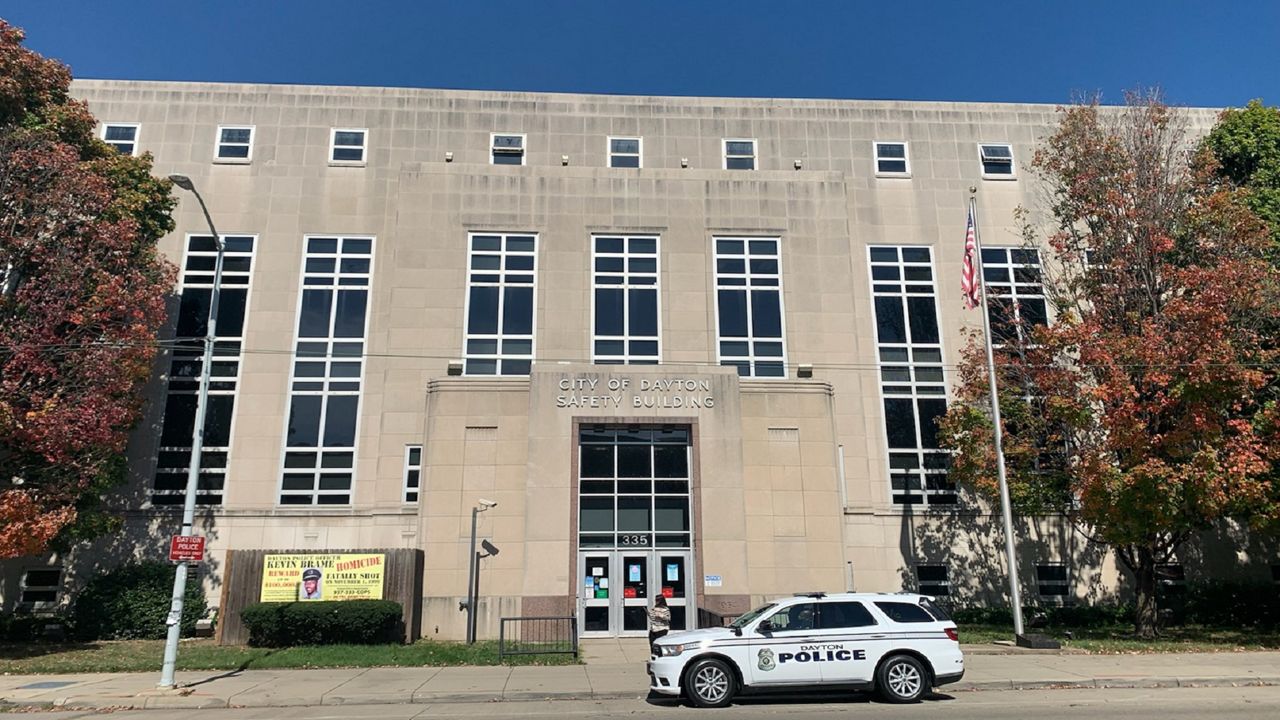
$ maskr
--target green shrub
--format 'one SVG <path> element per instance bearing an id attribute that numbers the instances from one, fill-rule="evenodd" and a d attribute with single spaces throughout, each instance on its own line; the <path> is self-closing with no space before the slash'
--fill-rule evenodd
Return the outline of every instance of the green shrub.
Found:
<path id="1" fill-rule="evenodd" d="M 166 621 L 171 604 L 175 566 L 161 562 L 143 562 L 120 566 L 92 579 L 76 597 L 74 609 L 74 632 L 78 639 L 87 641 L 103 639 L 157 639 L 165 637 L 167 630 Z M 189 636 L 193 633 L 196 622 L 207 613 L 207 605 L 202 585 L 197 578 L 189 578 L 181 621 L 182 635 Z"/>
<path id="2" fill-rule="evenodd" d="M 373 644 L 399 642 L 403 639 L 401 604 L 385 600 L 352 600 L 348 601 L 313 601 L 278 603 L 259 603 L 248 606 L 241 611 L 241 619 L 249 630 L 249 644 L 253 646 L 275 647 L 336 644 Z"/>
<path id="3" fill-rule="evenodd" d="M 1189 582 L 1184 587 L 1177 619 L 1188 624 L 1228 627 L 1253 627 L 1270 629 L 1280 627 L 1280 594 L 1273 583 L 1256 581 L 1217 581 L 1213 582 Z"/>
<path id="4" fill-rule="evenodd" d="M 44 626 L 52 620 L 47 617 L 39 617 L 28 614 L 16 613 L 0 614 L 0 641 L 16 643 L 26 643 L 39 640 L 43 633 Z"/>
<path id="5" fill-rule="evenodd" d="M 1060 606 L 1039 607 L 1035 606 L 1023 606 L 1024 621 L 1028 627 L 1050 627 L 1087 628 L 1104 627 L 1133 623 L 1133 607 L 1125 605 L 1101 604 L 1103 605 Z M 1002 606 L 989 607 L 965 607 L 954 610 L 951 615 L 958 625 L 996 625 L 1011 626 L 1013 622 L 1011 608 Z"/>

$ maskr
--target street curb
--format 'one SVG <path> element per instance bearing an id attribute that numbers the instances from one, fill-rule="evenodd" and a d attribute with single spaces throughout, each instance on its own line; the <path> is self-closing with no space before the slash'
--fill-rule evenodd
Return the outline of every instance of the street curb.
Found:
<path id="1" fill-rule="evenodd" d="M 70 709 L 104 709 L 131 710 L 301 707 L 355 705 L 450 703 L 454 704 L 534 701 L 612 700 L 645 699 L 649 692 L 641 691 L 569 692 L 548 692 L 524 691 L 509 693 L 409 693 L 345 697 L 333 696 L 322 698 L 322 702 L 305 704 L 282 702 L 267 703 L 231 702 L 225 698 L 186 695 L 180 696 L 142 695 L 127 698 L 60 698 L 53 701 L 16 701 L 0 698 L 0 707 Z M 939 693 L 1055 689 L 1099 689 L 1256 686 L 1280 685 L 1280 676 L 1238 676 L 1205 678 L 1155 677 L 1137 678 L 1095 678 L 1025 681 L 1008 680 L 956 683 L 938 688 Z"/>

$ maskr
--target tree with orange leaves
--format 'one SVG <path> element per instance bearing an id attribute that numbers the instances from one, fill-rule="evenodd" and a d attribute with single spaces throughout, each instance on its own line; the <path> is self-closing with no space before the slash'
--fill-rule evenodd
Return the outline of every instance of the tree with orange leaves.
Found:
<path id="1" fill-rule="evenodd" d="M 151 158 L 124 156 L 93 136 L 95 121 L 85 104 L 69 97 L 70 70 L 22 46 L 23 32 L 0 21 L 0 558 L 43 553 L 49 546 L 102 533 L 119 522 L 99 506 L 102 494 L 122 480 L 127 434 L 139 417 L 141 386 L 149 376 L 156 350 L 156 333 L 165 320 L 165 299 L 173 286 L 174 271 L 155 249 L 158 239 L 172 229 L 170 183 L 150 175 Z"/>
<path id="2" fill-rule="evenodd" d="M 1280 517 L 1270 471 L 1277 460 L 1276 410 L 1264 390 L 1273 384 L 1276 356 L 1266 332 L 1280 317 L 1276 270 L 1267 262 L 1268 231 L 1236 192 L 1215 182 L 1212 155 L 1194 151 L 1184 116 L 1151 93 L 1130 95 L 1124 108 L 1105 108 L 1093 103 L 1063 109 L 1057 130 L 1036 153 L 1033 168 L 1044 182 L 1049 204 L 1045 293 L 1056 315 L 1052 324 L 1009 331 L 996 357 L 1010 491 L 1018 511 L 1029 514 L 1064 514 L 1090 537 L 1109 545 L 1135 584 L 1136 632 L 1146 638 L 1157 632 L 1156 572 L 1193 534 L 1229 517 L 1262 524 Z M 954 452 L 953 477 L 993 498 L 997 491 L 984 351 L 976 340 L 964 351 L 955 403 L 941 424 L 940 436 Z M 1033 222 L 1024 231 L 1028 245 L 1043 246 Z"/>

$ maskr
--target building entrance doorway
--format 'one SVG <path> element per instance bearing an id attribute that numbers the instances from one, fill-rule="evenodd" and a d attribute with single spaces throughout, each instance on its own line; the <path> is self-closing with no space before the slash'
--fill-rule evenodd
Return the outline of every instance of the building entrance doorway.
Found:
<path id="1" fill-rule="evenodd" d="M 692 600 L 694 585 L 690 580 L 691 555 L 688 551 L 628 550 L 609 551 L 583 551 L 579 553 L 578 568 L 581 585 L 579 589 L 578 618 L 580 634 L 584 637 L 646 636 L 648 628 L 648 611 L 657 595 L 664 596 L 671 611 L 671 631 L 693 628 L 694 604 Z"/>
<path id="2" fill-rule="evenodd" d="M 693 606 L 697 587 L 690 578 L 694 572 L 693 533 L 690 508 L 691 490 L 691 434 L 689 426 L 583 426 L 579 430 L 578 484 L 577 575 L 574 580 L 580 634 L 585 637 L 644 636 L 648 630 L 647 611 L 657 594 L 666 598 L 672 614 L 672 630 L 690 629 L 696 625 Z"/>

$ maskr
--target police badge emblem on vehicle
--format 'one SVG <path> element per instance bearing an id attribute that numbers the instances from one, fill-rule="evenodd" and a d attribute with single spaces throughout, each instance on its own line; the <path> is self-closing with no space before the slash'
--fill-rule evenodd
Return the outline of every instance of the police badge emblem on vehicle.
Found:
<path id="1" fill-rule="evenodd" d="M 762 671 L 770 671 L 776 668 L 775 654 L 770 648 L 762 648 L 758 654 L 758 668 Z"/>

